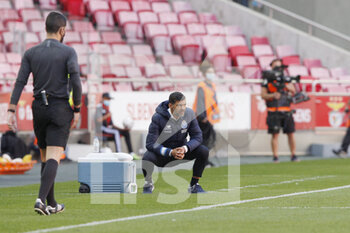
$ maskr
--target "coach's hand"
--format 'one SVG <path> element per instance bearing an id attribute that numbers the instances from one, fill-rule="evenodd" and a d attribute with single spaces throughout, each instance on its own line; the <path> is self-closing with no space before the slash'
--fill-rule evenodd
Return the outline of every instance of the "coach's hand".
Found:
<path id="1" fill-rule="evenodd" d="M 80 112 L 75 112 L 74 115 L 73 121 L 71 127 L 71 129 L 76 127 L 80 118 Z"/>
<path id="2" fill-rule="evenodd" d="M 174 148 L 171 153 L 174 158 L 180 160 L 182 160 L 184 157 L 185 153 L 185 149 L 182 147 L 177 147 L 179 148 Z"/>
<path id="3" fill-rule="evenodd" d="M 16 132 L 17 128 L 16 113 L 8 111 L 7 114 L 7 121 L 9 129 L 13 131 L 14 132 Z"/>

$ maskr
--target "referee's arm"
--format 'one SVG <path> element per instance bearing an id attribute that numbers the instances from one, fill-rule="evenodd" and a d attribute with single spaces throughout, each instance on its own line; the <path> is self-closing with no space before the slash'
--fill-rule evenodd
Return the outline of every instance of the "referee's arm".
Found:
<path id="1" fill-rule="evenodd" d="M 24 87 L 27 83 L 31 70 L 28 54 L 28 51 L 26 51 L 22 59 L 20 69 L 15 83 L 13 92 L 12 93 L 10 102 L 8 110 L 8 124 L 9 128 L 13 131 L 16 131 L 17 127 L 16 122 L 16 113 L 15 115 L 16 107 Z"/>
<path id="2" fill-rule="evenodd" d="M 74 128 L 77 124 L 79 120 L 80 116 L 81 99 L 82 91 L 80 76 L 79 71 L 79 67 L 77 57 L 77 55 L 74 49 L 72 47 L 70 55 L 68 58 L 67 63 L 67 69 L 70 76 L 70 81 L 72 86 L 73 92 L 74 113 L 74 117 L 73 122 L 70 128 Z"/>

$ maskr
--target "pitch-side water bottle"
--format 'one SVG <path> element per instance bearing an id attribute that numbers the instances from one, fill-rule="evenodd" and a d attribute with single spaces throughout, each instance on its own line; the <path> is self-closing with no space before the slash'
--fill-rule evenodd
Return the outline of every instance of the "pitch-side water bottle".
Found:
<path id="1" fill-rule="evenodd" d="M 93 141 L 93 149 L 95 153 L 99 153 L 100 151 L 99 141 L 98 137 L 95 137 Z"/>

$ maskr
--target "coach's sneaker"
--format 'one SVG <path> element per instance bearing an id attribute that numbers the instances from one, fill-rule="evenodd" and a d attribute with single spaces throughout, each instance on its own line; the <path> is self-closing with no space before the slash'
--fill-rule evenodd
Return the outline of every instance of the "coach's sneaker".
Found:
<path id="1" fill-rule="evenodd" d="M 291 162 L 300 162 L 299 158 L 295 155 L 294 154 L 291 158 Z"/>
<path id="2" fill-rule="evenodd" d="M 154 186 L 152 182 L 149 182 L 145 181 L 145 183 L 143 187 L 143 193 L 146 194 L 152 194 L 153 190 L 154 190 Z"/>
<path id="3" fill-rule="evenodd" d="M 206 193 L 205 189 L 204 191 L 203 188 L 197 183 L 194 185 L 189 187 L 188 190 L 189 193 Z"/>
<path id="4" fill-rule="evenodd" d="M 47 208 L 45 204 L 42 203 L 41 199 L 38 198 L 35 203 L 34 208 L 35 212 L 36 212 L 41 215 L 50 215 L 50 213 Z"/>
<path id="5" fill-rule="evenodd" d="M 59 204 L 57 203 L 56 207 L 47 206 L 47 210 L 51 213 L 49 214 L 56 214 L 64 211 L 65 209 L 65 205 L 63 204 Z"/>
<path id="6" fill-rule="evenodd" d="M 273 162 L 275 163 L 279 163 L 279 158 L 275 156 L 273 158 Z"/>
<path id="7" fill-rule="evenodd" d="M 332 152 L 339 157 L 344 158 L 347 156 L 347 152 L 343 151 L 345 150 L 339 149 L 337 150 L 333 149 Z"/>

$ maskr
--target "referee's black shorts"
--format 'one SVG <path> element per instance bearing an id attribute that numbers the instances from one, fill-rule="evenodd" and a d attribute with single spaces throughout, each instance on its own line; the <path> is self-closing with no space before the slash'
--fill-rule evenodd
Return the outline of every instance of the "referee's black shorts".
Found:
<path id="1" fill-rule="evenodd" d="M 295 131 L 295 125 L 292 112 L 268 112 L 267 118 L 266 122 L 268 127 L 268 133 L 271 134 L 277 134 L 281 131 L 279 130 L 282 129 L 284 134 L 288 134 L 296 132 Z"/>
<path id="2" fill-rule="evenodd" d="M 70 107 L 67 99 L 49 97 L 48 100 L 49 104 L 47 107 L 45 104 L 40 98 L 34 100 L 32 104 L 34 132 L 38 140 L 38 146 L 43 149 L 49 146 L 66 147 L 69 135 L 71 123 L 74 115 L 72 108 Z"/>

